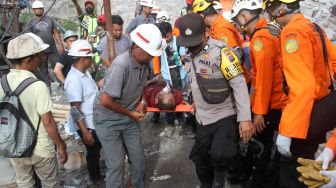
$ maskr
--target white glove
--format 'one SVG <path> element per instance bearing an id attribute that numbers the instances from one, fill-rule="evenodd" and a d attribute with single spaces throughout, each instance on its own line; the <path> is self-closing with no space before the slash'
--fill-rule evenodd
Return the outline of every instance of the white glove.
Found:
<path id="1" fill-rule="evenodd" d="M 319 188 L 335 188 L 336 186 L 336 171 L 321 171 L 320 173 L 324 176 L 325 176 L 329 177 L 331 181 L 329 183 L 322 186 Z"/>
<path id="2" fill-rule="evenodd" d="M 334 151 L 331 149 L 327 147 L 325 147 L 323 151 L 316 159 L 316 161 L 322 161 L 322 168 L 323 170 L 327 170 L 328 167 L 331 161 L 333 161 L 335 156 L 334 155 Z"/>
<path id="3" fill-rule="evenodd" d="M 287 157 L 292 157 L 292 155 L 290 151 L 291 139 L 290 137 L 287 137 L 280 134 L 278 134 L 276 142 L 277 147 L 280 154 Z"/>

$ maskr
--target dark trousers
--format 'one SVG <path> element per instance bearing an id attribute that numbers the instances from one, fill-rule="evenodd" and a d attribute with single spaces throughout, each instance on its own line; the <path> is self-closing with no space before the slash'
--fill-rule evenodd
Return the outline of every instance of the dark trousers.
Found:
<path id="1" fill-rule="evenodd" d="M 272 187 L 276 186 L 277 182 L 278 176 L 275 170 L 271 168 L 272 149 L 274 145 L 274 133 L 278 130 L 279 124 L 281 118 L 282 112 L 281 110 L 270 110 L 268 114 L 264 117 L 266 126 L 262 133 L 258 133 L 254 138 L 263 145 L 264 149 L 259 156 L 253 156 L 253 163 L 254 169 L 252 173 L 252 178 L 247 187 L 250 188 L 255 188 Z M 278 163 L 277 157 L 274 157 L 273 160 L 274 162 Z"/>
<path id="2" fill-rule="evenodd" d="M 167 123 L 173 125 L 175 120 L 176 119 L 180 121 L 183 121 L 183 112 L 178 112 L 176 113 L 172 112 L 169 112 L 165 113 Z"/>
<path id="3" fill-rule="evenodd" d="M 229 168 L 234 156 L 235 156 L 237 151 L 238 137 L 238 127 L 237 123 L 236 116 L 231 116 L 220 120 L 212 124 L 207 125 L 203 126 L 198 124 L 197 133 L 195 143 L 190 154 L 190 159 L 195 163 L 197 175 L 200 181 L 204 185 L 211 185 L 215 175 L 214 174 L 215 171 L 220 172 L 226 172 Z"/>
<path id="4" fill-rule="evenodd" d="M 94 145 L 88 145 L 84 143 L 85 147 L 86 147 L 87 153 L 86 158 L 88 171 L 90 180 L 95 181 L 101 179 L 102 177 L 100 170 L 99 163 L 100 155 L 100 151 L 102 147 L 100 142 L 96 134 L 96 131 L 91 129 L 89 129 L 91 132 L 93 136 L 94 140 Z M 83 140 L 83 135 L 81 131 L 79 130 L 77 130 L 78 133 L 82 140 Z"/>
<path id="5" fill-rule="evenodd" d="M 50 63 L 50 66 L 53 70 L 55 66 L 55 65 L 58 60 L 59 55 L 58 52 L 47 52 L 46 55 L 45 61 L 44 61 L 35 73 L 36 77 L 45 83 L 49 88 L 51 82 L 48 70 L 48 66 Z"/>
<path id="6" fill-rule="evenodd" d="M 314 155 L 318 148 L 319 144 L 325 141 L 325 135 L 324 135 L 319 138 L 316 138 L 308 140 L 298 139 L 292 138 L 291 146 L 290 149 L 293 157 L 289 158 L 284 156 L 280 156 L 279 171 L 280 169 L 279 176 L 280 174 L 279 181 L 279 188 L 306 188 L 307 186 L 297 180 L 300 175 L 296 170 L 296 169 L 299 165 L 296 158 L 300 157 L 310 159 L 314 159 Z"/>

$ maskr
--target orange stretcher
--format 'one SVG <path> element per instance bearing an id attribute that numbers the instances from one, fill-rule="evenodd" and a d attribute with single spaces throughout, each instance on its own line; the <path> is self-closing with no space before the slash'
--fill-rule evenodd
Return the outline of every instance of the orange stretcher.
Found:
<path id="1" fill-rule="evenodd" d="M 147 107 L 147 112 L 191 112 L 192 110 L 192 108 L 190 104 L 183 103 L 178 105 L 177 105 L 175 110 L 160 110 L 159 108 Z"/>

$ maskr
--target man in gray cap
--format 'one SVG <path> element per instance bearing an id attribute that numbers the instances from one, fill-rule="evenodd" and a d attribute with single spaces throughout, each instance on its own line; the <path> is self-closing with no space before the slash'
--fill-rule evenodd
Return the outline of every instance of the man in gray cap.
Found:
<path id="1" fill-rule="evenodd" d="M 246 144 L 256 132 L 251 122 L 250 102 L 247 87 L 241 66 L 238 58 L 227 45 L 220 41 L 215 40 L 206 36 L 206 27 L 203 18 L 196 14 L 188 14 L 185 16 L 181 17 L 177 25 L 178 35 L 177 41 L 180 46 L 185 46 L 191 54 L 192 61 L 190 74 L 191 78 L 191 86 L 196 116 L 198 127 L 195 144 L 190 154 L 190 158 L 195 164 L 198 177 L 202 184 L 201 188 L 210 187 L 215 188 L 223 187 L 224 179 L 237 152 L 239 136 Z"/>
<path id="2" fill-rule="evenodd" d="M 32 187 L 35 185 L 35 181 L 33 177 L 33 171 L 35 171 L 37 175 L 41 180 L 42 187 L 56 187 L 57 181 L 58 169 L 57 165 L 58 163 L 56 155 L 55 145 L 60 156 L 61 162 L 64 164 L 67 160 L 66 145 L 60 136 L 55 122 L 51 112 L 52 107 L 52 103 L 49 91 L 45 83 L 41 81 L 36 81 L 28 86 L 23 90 L 19 96 L 21 102 L 24 110 L 33 127 L 38 130 L 37 142 L 34 149 L 32 156 L 23 158 L 11 158 L 10 161 L 16 173 L 16 181 L 19 187 Z M 9 88 L 13 91 L 25 80 L 29 78 L 36 78 L 32 72 L 36 70 L 46 58 L 43 52 L 50 46 L 42 41 L 40 37 L 32 33 L 25 33 L 10 41 L 8 45 L 8 49 L 7 56 L 15 66 L 8 75 L 5 75 L 7 78 Z M 4 84 L 0 89 L 0 100 L 5 96 L 4 89 Z"/>

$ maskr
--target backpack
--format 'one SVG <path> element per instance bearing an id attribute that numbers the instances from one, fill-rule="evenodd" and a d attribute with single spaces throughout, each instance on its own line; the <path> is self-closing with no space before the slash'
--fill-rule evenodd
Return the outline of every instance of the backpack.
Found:
<path id="1" fill-rule="evenodd" d="M 0 156 L 7 158 L 15 158 L 30 157 L 32 154 L 36 144 L 37 140 L 37 136 L 41 118 L 39 118 L 38 125 L 36 131 L 33 125 L 26 113 L 18 96 L 30 85 L 38 80 L 32 77 L 28 78 L 21 82 L 17 88 L 12 92 L 8 84 L 7 75 L 1 76 L 1 85 L 3 89 L 5 94 L 0 100 Z"/>

